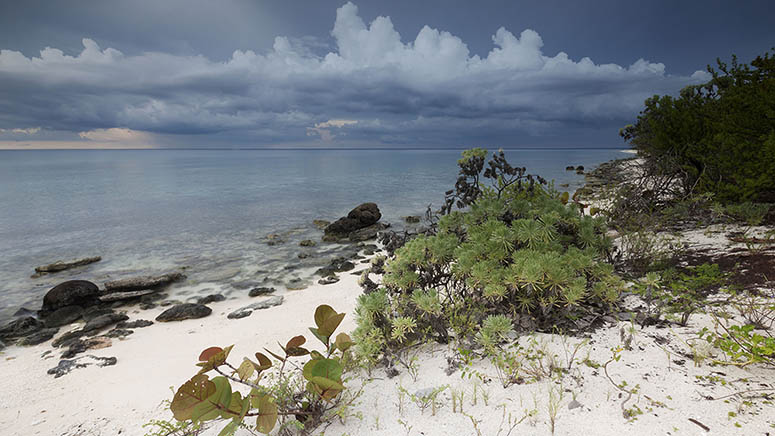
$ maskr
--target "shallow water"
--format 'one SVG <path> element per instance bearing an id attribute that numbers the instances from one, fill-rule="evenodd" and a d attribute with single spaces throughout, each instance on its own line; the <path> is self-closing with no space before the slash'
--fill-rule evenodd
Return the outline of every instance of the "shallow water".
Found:
<path id="1" fill-rule="evenodd" d="M 334 220 L 362 202 L 373 201 L 380 206 L 384 221 L 400 225 L 402 216 L 422 214 L 428 205 L 440 206 L 444 191 L 454 186 L 460 150 L 66 150 L 58 151 L 0 151 L 0 321 L 9 318 L 20 306 L 37 309 L 45 292 L 56 283 L 77 277 L 101 284 L 108 280 L 137 274 L 160 273 L 185 266 L 189 280 L 170 291 L 171 298 L 214 292 L 246 293 L 229 284 L 248 281 L 279 287 L 294 279 L 309 283 L 313 271 L 345 248 L 324 243 L 310 249 L 297 246 L 301 239 L 319 240 L 322 233 L 311 224 L 314 219 Z M 601 162 L 627 156 L 617 150 L 506 150 L 508 161 L 575 190 L 584 178 L 564 169 L 568 165 L 584 165 L 588 170 Z M 92 265 L 35 279 L 29 277 L 37 265 L 98 255 L 104 260 Z M 267 234 L 281 234 L 286 243 L 267 246 Z M 302 250 L 313 254 L 301 262 L 297 256 Z"/>

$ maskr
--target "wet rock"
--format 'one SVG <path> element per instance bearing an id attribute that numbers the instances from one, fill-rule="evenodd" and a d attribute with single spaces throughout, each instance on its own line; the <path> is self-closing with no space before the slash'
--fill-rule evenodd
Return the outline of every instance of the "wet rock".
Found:
<path id="1" fill-rule="evenodd" d="M 83 313 L 83 308 L 79 306 L 65 306 L 50 313 L 45 316 L 44 322 L 48 328 L 56 327 L 60 327 L 74 322 L 81 318 Z"/>
<path id="2" fill-rule="evenodd" d="M 117 323 L 116 328 L 121 329 L 125 329 L 142 328 L 155 324 L 149 320 L 138 319 L 138 320 L 128 322 L 124 321 Z"/>
<path id="3" fill-rule="evenodd" d="M 249 305 L 236 310 L 228 314 L 226 318 L 233 319 L 238 319 L 246 317 L 252 314 L 253 311 L 258 310 L 266 309 L 270 307 L 277 306 L 282 304 L 284 299 L 282 296 L 274 296 L 258 302 Z"/>
<path id="4" fill-rule="evenodd" d="M 349 271 L 355 268 L 355 265 L 347 259 L 343 257 L 338 257 L 331 261 L 331 262 L 328 266 L 321 268 L 316 271 L 316 274 L 323 276 L 329 276 L 333 275 L 337 272 L 342 272 Z"/>
<path id="5" fill-rule="evenodd" d="M 260 283 L 260 282 L 253 280 L 245 280 L 241 281 L 235 282 L 230 283 L 230 286 L 234 288 L 239 290 L 248 289 L 256 287 L 261 284 Z"/>
<path id="6" fill-rule="evenodd" d="M 584 171 L 585 169 L 585 167 L 581 165 L 580 165 L 576 167 L 576 171 Z"/>
<path id="7" fill-rule="evenodd" d="M 311 256 L 309 255 L 311 254 L 302 252 L 303 253 L 300 253 L 296 256 L 300 259 L 305 259 Z"/>
<path id="8" fill-rule="evenodd" d="M 71 280 L 60 284 L 48 291 L 43 300 L 42 312 L 50 312 L 63 307 L 75 305 L 83 307 L 91 306 L 99 302 L 98 297 L 100 292 L 97 286 L 92 282 L 81 280 Z"/>
<path id="9" fill-rule="evenodd" d="M 220 294 L 211 294 L 204 297 L 198 299 L 196 303 L 204 305 L 214 302 L 218 302 L 223 301 L 227 298 L 224 295 Z"/>
<path id="10" fill-rule="evenodd" d="M 23 346 L 27 346 L 36 345 L 42 343 L 51 339 L 58 332 L 59 328 L 47 328 L 34 333 L 21 339 L 17 344 Z"/>
<path id="11" fill-rule="evenodd" d="M 300 278 L 291 278 L 286 285 L 285 285 L 287 289 L 291 291 L 302 290 L 306 288 L 307 284 Z"/>
<path id="12" fill-rule="evenodd" d="M 270 234 L 266 236 L 266 241 L 267 245 L 272 246 L 283 244 L 287 241 L 285 239 L 282 235 L 276 234 Z"/>
<path id="13" fill-rule="evenodd" d="M 112 313 L 109 314 L 101 315 L 87 322 L 86 324 L 82 329 L 82 331 L 89 333 L 98 331 L 108 326 L 115 324 L 119 322 L 128 320 L 128 316 L 124 314 Z"/>
<path id="14" fill-rule="evenodd" d="M 137 298 L 149 295 L 158 292 L 154 289 L 144 289 L 146 290 L 130 291 L 118 292 L 114 292 L 100 296 L 99 300 L 104 303 L 130 299 Z"/>
<path id="15" fill-rule="evenodd" d="M 36 273 L 53 273 L 69 269 L 80 266 L 86 265 L 97 262 L 101 260 L 100 255 L 95 257 L 89 257 L 75 260 L 71 261 L 58 261 L 54 263 L 48 265 L 40 266 L 35 268 Z"/>
<path id="16" fill-rule="evenodd" d="M 330 221 L 315 219 L 317 220 L 313 220 L 313 225 L 319 229 L 323 230 L 328 226 L 330 225 Z"/>
<path id="17" fill-rule="evenodd" d="M 141 303 L 138 307 L 142 310 L 149 310 L 153 309 L 157 307 L 157 305 L 153 303 Z"/>
<path id="18" fill-rule="evenodd" d="M 0 329 L 0 339 L 8 340 L 28 336 L 43 329 L 44 327 L 44 323 L 33 317 L 28 316 L 11 321 Z"/>
<path id="19" fill-rule="evenodd" d="M 326 276 L 317 281 L 319 282 L 318 283 L 322 285 L 327 285 L 336 283 L 340 280 L 338 277 L 334 276 Z"/>
<path id="20" fill-rule="evenodd" d="M 375 203 L 363 203 L 350 211 L 346 217 L 341 218 L 327 226 L 324 230 L 325 236 L 324 240 L 330 240 L 333 238 L 348 238 L 351 233 L 363 228 L 371 226 L 379 221 L 382 215 Z"/>
<path id="21" fill-rule="evenodd" d="M 48 370 L 47 373 L 57 378 L 67 374 L 74 369 L 87 367 L 92 364 L 96 364 L 99 367 L 111 366 L 117 364 L 117 359 L 114 357 L 99 357 L 91 355 L 87 355 L 74 359 L 62 359 L 57 366 Z"/>
<path id="22" fill-rule="evenodd" d="M 349 234 L 348 239 L 352 242 L 359 242 L 374 239 L 376 238 L 379 232 L 389 227 L 388 225 L 381 223 L 377 223 L 370 226 L 354 231 Z"/>
<path id="23" fill-rule="evenodd" d="M 257 287 L 252 289 L 251 289 L 248 294 L 251 297 L 253 297 L 265 295 L 276 292 L 276 289 L 272 287 Z"/>
<path id="24" fill-rule="evenodd" d="M 33 316 L 37 314 L 37 311 L 25 308 L 26 307 L 20 307 L 13 315 L 13 317 L 22 317 Z"/>
<path id="25" fill-rule="evenodd" d="M 157 276 L 145 276 L 122 279 L 108 282 L 105 283 L 105 288 L 108 293 L 136 291 L 165 287 L 175 282 L 183 280 L 187 277 L 180 272 L 173 272 Z"/>
<path id="26" fill-rule="evenodd" d="M 568 166 L 566 166 L 565 170 L 567 171 L 571 171 L 575 170 L 575 167 L 572 165 Z"/>
<path id="27" fill-rule="evenodd" d="M 307 240 L 302 240 L 299 244 L 300 246 L 305 247 L 311 247 L 316 246 L 316 243 L 313 241 L 309 239 L 305 239 Z"/>
<path id="28" fill-rule="evenodd" d="M 162 312 L 155 320 L 161 322 L 179 321 L 189 319 L 193 319 L 205 317 L 212 313 L 212 309 L 204 305 L 192 303 L 185 303 L 181 304 L 178 304 Z"/>
<path id="29" fill-rule="evenodd" d="M 0 350 L 3 350 L 6 346 L 3 341 L 0 341 Z"/>
<path id="30" fill-rule="evenodd" d="M 421 218 L 420 216 L 405 216 L 403 220 L 407 223 L 419 223 Z"/>

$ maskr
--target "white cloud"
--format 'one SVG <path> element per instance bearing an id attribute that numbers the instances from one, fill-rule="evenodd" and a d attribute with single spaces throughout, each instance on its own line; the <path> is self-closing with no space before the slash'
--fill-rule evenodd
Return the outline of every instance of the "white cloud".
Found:
<path id="1" fill-rule="evenodd" d="M 319 138 L 328 142 L 342 136 L 340 129 L 347 128 L 347 138 L 405 138 L 409 143 L 418 138 L 445 144 L 450 138 L 482 137 L 513 138 L 523 134 L 543 134 L 589 126 L 609 129 L 635 117 L 645 98 L 657 93 L 674 93 L 686 85 L 707 80 L 707 73 L 697 72 L 690 77 L 670 76 L 663 64 L 639 59 L 629 66 L 595 63 L 585 56 L 576 61 L 563 51 L 551 56 L 542 52 L 543 40 L 535 30 L 525 29 L 518 36 L 502 27 L 492 36 L 494 47 L 485 57 L 471 55 L 464 41 L 450 33 L 424 26 L 412 40 L 404 42 L 389 17 L 377 17 L 367 25 L 351 2 L 339 8 L 332 32 L 337 48 L 320 57 L 309 48 L 315 41 L 277 37 L 272 50 L 265 54 L 236 50 L 226 62 L 214 62 L 202 56 L 183 56 L 160 53 L 126 55 L 112 48 L 101 49 L 93 40 L 83 39 L 84 49 L 74 57 L 52 47 L 42 50 L 39 57 L 27 57 L 16 51 L 0 50 L 0 92 L 9 97 L 0 102 L 0 125 L 43 125 L 45 129 L 84 132 L 83 138 L 118 137 L 140 131 L 177 134 L 235 132 L 258 141 L 277 142 Z M 317 124 L 331 115 L 337 118 Z M 379 120 L 377 124 L 356 121 Z"/>
<path id="2" fill-rule="evenodd" d="M 34 128 L 20 128 L 4 129 L 0 129 L 0 134 L 4 134 L 8 133 L 13 134 L 34 135 L 40 132 L 41 128 L 39 126 Z"/>
<path id="3" fill-rule="evenodd" d="M 79 137 L 85 139 L 93 141 L 104 142 L 142 143 L 146 143 L 150 141 L 148 133 L 135 131 L 127 128 L 110 128 L 108 129 L 96 129 L 79 133 Z"/>

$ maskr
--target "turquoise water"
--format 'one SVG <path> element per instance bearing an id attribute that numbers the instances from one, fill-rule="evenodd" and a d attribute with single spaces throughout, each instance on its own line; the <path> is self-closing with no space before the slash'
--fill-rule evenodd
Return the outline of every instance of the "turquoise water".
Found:
<path id="1" fill-rule="evenodd" d="M 298 261 L 298 241 L 308 238 L 319 240 L 321 233 L 311 223 L 313 219 L 334 220 L 361 202 L 377 202 L 386 221 L 398 224 L 405 215 L 421 214 L 429 204 L 439 207 L 445 191 L 454 185 L 459 150 L 66 150 L 60 151 L 0 151 L 0 320 L 7 318 L 22 306 L 37 310 L 43 295 L 53 285 L 66 279 L 81 278 L 97 282 L 139 273 L 153 273 L 186 266 L 190 280 L 179 289 L 212 282 L 219 291 L 229 292 L 228 282 L 258 280 L 277 285 L 290 277 L 308 280 L 311 271 L 335 254 L 336 246 L 318 246 L 304 262 Z M 506 150 L 508 161 L 574 189 L 584 178 L 564 169 L 568 165 L 584 165 L 588 170 L 601 162 L 626 156 L 617 150 Z M 104 261 L 73 271 L 33 279 L 34 266 L 93 255 L 101 255 Z M 266 245 L 266 235 L 281 232 L 287 243 L 274 246 Z M 286 273 L 289 264 L 303 268 Z"/>

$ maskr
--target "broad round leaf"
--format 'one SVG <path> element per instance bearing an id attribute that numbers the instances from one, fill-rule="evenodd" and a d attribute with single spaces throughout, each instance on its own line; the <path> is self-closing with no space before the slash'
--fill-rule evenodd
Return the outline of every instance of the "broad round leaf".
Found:
<path id="1" fill-rule="evenodd" d="M 274 427 L 278 418 L 278 410 L 277 406 L 274 402 L 274 399 L 269 395 L 260 396 L 257 401 L 258 414 L 256 425 L 258 431 L 267 435 Z"/>
<path id="2" fill-rule="evenodd" d="M 207 375 L 199 374 L 189 380 L 177 390 L 170 407 L 175 419 L 182 421 L 192 419 L 192 412 L 195 406 L 205 401 L 216 392 L 216 385 L 209 379 Z"/>

